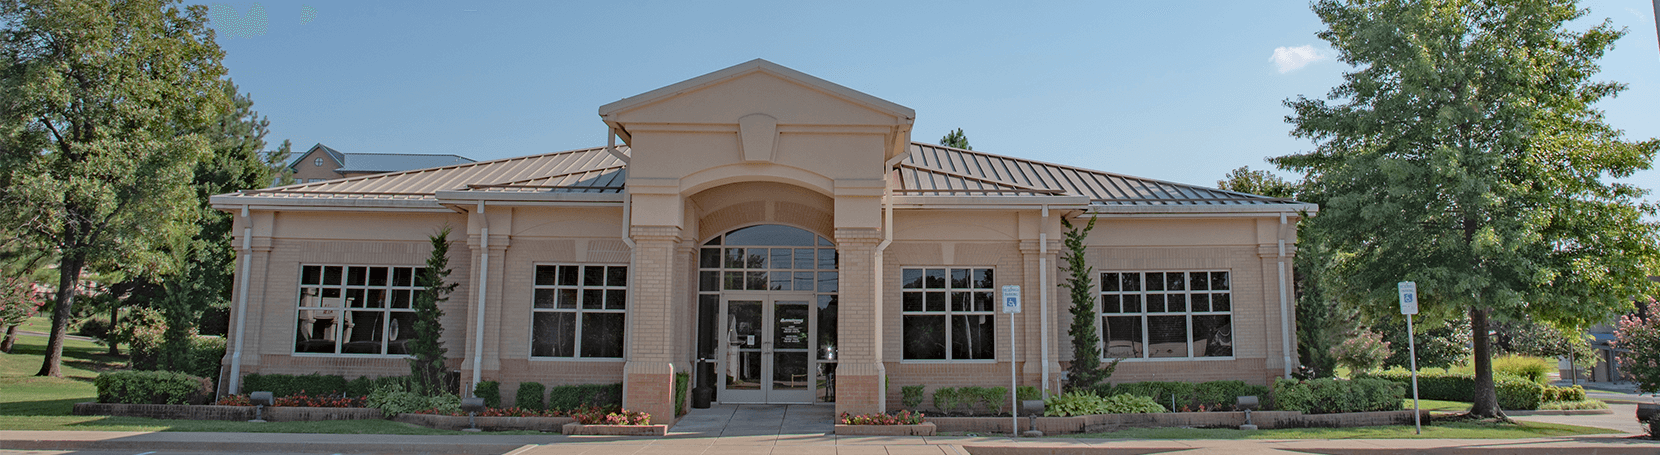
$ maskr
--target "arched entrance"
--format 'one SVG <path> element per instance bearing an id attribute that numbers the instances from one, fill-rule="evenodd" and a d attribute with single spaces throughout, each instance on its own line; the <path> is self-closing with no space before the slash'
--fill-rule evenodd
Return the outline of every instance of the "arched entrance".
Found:
<path id="1" fill-rule="evenodd" d="M 699 360 L 713 363 L 716 400 L 723 403 L 805 403 L 833 401 L 838 280 L 838 257 L 833 241 L 798 227 L 775 224 L 760 224 L 735 229 L 707 240 L 698 253 L 699 325 Z"/>

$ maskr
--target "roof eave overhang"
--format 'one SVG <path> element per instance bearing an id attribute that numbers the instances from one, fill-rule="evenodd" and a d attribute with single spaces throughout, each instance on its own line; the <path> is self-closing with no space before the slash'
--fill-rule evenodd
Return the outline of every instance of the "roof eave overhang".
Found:
<path id="1" fill-rule="evenodd" d="M 580 193 L 558 192 L 500 192 L 460 190 L 436 191 L 435 196 L 440 204 L 453 205 L 470 205 L 484 202 L 493 205 L 554 206 L 582 206 L 620 204 L 624 201 L 625 195 L 621 193 Z"/>
<path id="2" fill-rule="evenodd" d="M 1147 205 L 1091 204 L 1083 215 L 1097 214 L 1102 215 L 1195 215 L 1210 216 L 1221 215 L 1244 216 L 1275 216 L 1279 214 L 1314 214 L 1318 212 L 1317 204 L 1301 203 L 1259 204 L 1218 204 L 1196 205 L 1159 204 L 1153 201 Z"/>

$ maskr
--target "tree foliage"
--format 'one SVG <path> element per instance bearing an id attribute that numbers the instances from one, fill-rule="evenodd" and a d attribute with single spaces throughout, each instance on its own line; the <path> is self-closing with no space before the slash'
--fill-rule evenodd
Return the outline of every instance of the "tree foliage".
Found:
<path id="1" fill-rule="evenodd" d="M 1646 279 L 1655 256 L 1656 225 L 1641 220 L 1655 208 L 1637 203 L 1642 189 L 1603 181 L 1649 168 L 1660 141 L 1627 142 L 1591 105 L 1624 89 L 1620 83 L 1590 81 L 1599 59 L 1623 33 L 1605 21 L 1584 31 L 1567 30 L 1566 24 L 1586 13 L 1567 0 L 1320 0 L 1313 9 L 1329 28 L 1319 33 L 1354 70 L 1323 101 L 1301 97 L 1287 101 L 1294 136 L 1315 141 L 1316 150 L 1271 159 L 1282 168 L 1305 173 L 1305 193 L 1324 205 L 1308 236 L 1333 250 L 1327 290 L 1372 312 L 1392 311 L 1396 281 L 1417 281 L 1422 305 L 1432 315 L 1468 314 L 1471 321 L 1477 388 L 1472 416 L 1499 416 L 1492 378 L 1487 318 L 1515 319 L 1527 316 L 1565 326 L 1582 326 L 1629 307 L 1629 298 L 1653 287 Z"/>
<path id="2" fill-rule="evenodd" d="M 213 145 L 201 132 L 228 108 L 221 52 L 207 23 L 205 6 L 181 8 L 156 0 L 109 2 L 62 2 L 42 0 L 0 0 L 0 147 L 0 217 L 58 255 L 59 282 L 50 337 L 40 375 L 59 376 L 63 337 L 72 312 L 78 275 L 88 266 L 106 268 L 115 265 L 158 275 L 180 269 L 200 214 L 195 205 L 175 202 L 193 199 L 192 172 Z"/>
<path id="3" fill-rule="evenodd" d="M 1625 315 L 1618 320 L 1615 333 L 1616 339 L 1612 345 L 1624 350 L 1616 356 L 1622 371 L 1634 378 L 1640 393 L 1660 393 L 1660 317 L 1633 315 Z M 1648 307 L 1653 308 L 1654 304 L 1649 302 Z"/>
<path id="4" fill-rule="evenodd" d="M 962 129 L 960 128 L 947 133 L 940 141 L 940 145 L 967 150 L 972 150 L 972 149 Z"/>
<path id="5" fill-rule="evenodd" d="M 412 328 L 415 334 L 410 343 L 410 352 L 414 357 L 410 362 L 415 392 L 432 396 L 443 393 L 450 388 L 445 381 L 447 370 L 444 363 L 446 350 L 441 340 L 443 329 L 441 320 L 445 312 L 439 306 L 459 284 L 446 281 L 452 270 L 448 267 L 449 235 L 451 230 L 447 225 L 436 234 L 429 237 L 432 249 L 425 267 L 417 277 L 417 284 L 420 288 L 415 297 L 413 306 L 415 319 Z"/>
<path id="6" fill-rule="evenodd" d="M 1252 170 L 1245 166 L 1230 171 L 1223 179 L 1217 182 L 1217 188 L 1230 191 L 1277 198 L 1294 198 L 1297 191 L 1296 184 L 1281 178 L 1266 170 Z"/>
<path id="7" fill-rule="evenodd" d="M 1066 229 L 1061 259 L 1063 270 L 1068 274 L 1066 280 L 1058 286 L 1068 289 L 1072 305 L 1070 310 L 1072 319 L 1068 332 L 1072 339 L 1073 357 L 1067 376 L 1066 391 L 1090 391 L 1112 374 L 1117 364 L 1117 359 L 1103 368 L 1101 361 L 1100 335 L 1097 330 L 1096 322 L 1098 315 L 1095 301 L 1092 268 L 1087 265 L 1085 240 L 1097 221 L 1093 216 L 1084 227 L 1075 226 L 1064 215 L 1060 220 Z"/>

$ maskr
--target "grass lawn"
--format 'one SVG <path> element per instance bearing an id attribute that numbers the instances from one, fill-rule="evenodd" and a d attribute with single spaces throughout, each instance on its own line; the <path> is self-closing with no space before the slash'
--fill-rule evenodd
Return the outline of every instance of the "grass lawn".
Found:
<path id="1" fill-rule="evenodd" d="M 1420 409 L 1435 412 L 1468 412 L 1472 406 L 1472 403 L 1466 402 L 1448 401 L 1421 399 L 1418 404 Z M 1403 409 L 1410 410 L 1413 408 L 1413 401 L 1410 397 L 1403 400 Z"/>
<path id="2" fill-rule="evenodd" d="M 1184 428 L 1128 429 L 1110 432 L 1073 435 L 1060 435 L 1055 437 L 1110 439 L 1421 439 L 1425 438 L 1474 439 L 1509 439 L 1619 433 L 1615 430 L 1538 422 L 1522 422 L 1511 424 L 1471 421 L 1426 423 L 1422 435 L 1414 434 L 1414 426 L 1387 426 L 1344 428 L 1312 428 L 1245 431 L 1234 429 L 1210 429 Z"/>
<path id="3" fill-rule="evenodd" d="M 47 337 L 18 335 L 12 354 L 0 354 L 0 389 L 5 391 L 0 397 L 0 417 L 69 415 L 73 403 L 96 400 L 96 390 L 92 382 L 100 372 L 124 367 L 126 360 L 125 356 L 108 356 L 107 348 L 88 341 L 66 340 L 61 367 L 64 378 L 54 378 L 33 376 L 41 368 Z M 20 328 L 49 328 L 49 319 L 37 316 Z"/>

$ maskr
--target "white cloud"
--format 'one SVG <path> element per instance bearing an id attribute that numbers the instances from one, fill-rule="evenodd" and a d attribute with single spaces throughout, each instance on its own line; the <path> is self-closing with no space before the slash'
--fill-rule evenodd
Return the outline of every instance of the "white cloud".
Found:
<path id="1" fill-rule="evenodd" d="M 1309 64 L 1326 58 L 1327 56 L 1310 45 L 1305 45 L 1296 47 L 1279 47 L 1274 50 L 1270 59 L 1277 67 L 1279 72 L 1283 74 L 1300 69 Z"/>

